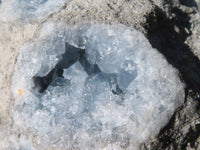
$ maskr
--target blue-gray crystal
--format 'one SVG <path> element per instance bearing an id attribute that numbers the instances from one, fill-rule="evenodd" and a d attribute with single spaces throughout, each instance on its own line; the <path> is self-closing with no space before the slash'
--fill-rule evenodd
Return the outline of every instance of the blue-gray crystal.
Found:
<path id="1" fill-rule="evenodd" d="M 137 149 L 140 143 L 144 142 L 147 138 L 158 133 L 161 128 L 165 125 L 175 110 L 184 100 L 184 85 L 177 76 L 177 72 L 156 49 L 153 49 L 143 34 L 136 30 L 122 25 L 78 25 L 74 27 L 68 27 L 51 23 L 46 23 L 41 28 L 39 38 L 24 44 L 20 49 L 12 82 L 12 89 L 15 100 L 13 109 L 14 113 L 14 122 L 20 126 L 38 136 L 42 142 L 48 143 L 57 147 L 68 149 Z M 32 87 L 36 86 L 33 77 L 40 77 L 44 81 L 48 81 L 48 85 L 43 91 L 39 92 Z M 50 77 L 48 75 L 51 71 L 60 68 L 61 72 L 53 72 Z M 23 89 L 23 95 L 18 93 L 18 89 Z M 51 32 L 48 31 L 50 26 Z"/>

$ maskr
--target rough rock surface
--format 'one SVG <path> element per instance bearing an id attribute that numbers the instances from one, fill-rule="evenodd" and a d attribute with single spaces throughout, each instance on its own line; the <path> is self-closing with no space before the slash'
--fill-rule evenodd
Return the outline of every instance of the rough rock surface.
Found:
<path id="1" fill-rule="evenodd" d="M 22 148 L 19 143 L 25 139 L 27 142 L 32 142 L 37 149 L 54 149 L 43 144 L 34 144 L 38 137 L 29 136 L 20 128 L 13 128 L 12 119 L 12 112 L 10 112 L 10 108 L 13 104 L 13 100 L 10 91 L 10 81 L 15 61 L 18 54 L 18 50 L 25 41 L 28 41 L 38 34 L 37 32 L 43 22 L 50 20 L 55 22 L 61 20 L 64 22 L 72 24 L 79 22 L 100 22 L 112 24 L 117 23 L 121 23 L 129 26 L 133 26 L 145 33 L 150 41 L 153 47 L 155 47 L 164 54 L 168 61 L 170 63 L 179 70 L 182 80 L 185 81 L 187 86 L 185 104 L 177 110 L 167 125 L 162 129 L 157 137 L 153 137 L 147 142 L 141 145 L 141 149 L 200 149 L 200 140 L 199 125 L 200 119 L 199 88 L 200 78 L 199 72 L 200 68 L 199 61 L 200 56 L 199 43 L 199 12 L 200 0 L 153 0 L 130 0 L 124 1 L 120 0 L 104 1 L 75 0 L 67 5 L 65 4 L 60 7 L 56 13 L 53 13 L 47 16 L 38 22 L 24 22 L 17 18 L 5 21 L 0 18 L 0 65 L 0 119 L 0 146 L 5 145 L 0 149 L 18 149 Z M 4 4 L 10 0 L 0 0 L 0 14 L 2 14 Z M 160 39 L 159 43 L 154 39 Z M 174 52 L 170 49 L 175 48 Z M 27 149 L 31 147 L 25 147 Z"/>
<path id="2" fill-rule="evenodd" d="M 162 5 L 155 4 L 155 10 L 148 16 L 149 20 L 146 27 L 147 31 L 147 35 L 153 47 L 157 48 L 160 52 L 164 54 L 168 61 L 170 63 L 180 71 L 180 77 L 187 83 L 185 104 L 176 111 L 169 122 L 160 132 L 158 136 L 142 146 L 142 149 L 195 149 L 195 150 L 200 148 L 199 142 L 200 138 L 200 116 L 200 74 L 199 67 L 200 69 L 199 52 L 199 31 L 199 1 L 187 1 L 177 0 L 175 1 L 166 1 L 162 3 Z"/>

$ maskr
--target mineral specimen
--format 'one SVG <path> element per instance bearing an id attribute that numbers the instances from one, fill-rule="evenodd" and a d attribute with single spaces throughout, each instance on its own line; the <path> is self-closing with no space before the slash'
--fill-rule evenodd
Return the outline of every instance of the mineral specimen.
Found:
<path id="1" fill-rule="evenodd" d="M 37 21 L 35 22 L 40 21 L 49 15 L 53 12 L 55 12 L 65 3 L 67 3 L 67 0 L 57 0 L 56 2 L 53 0 L 11 0 L 7 1 L 3 1 L 2 3 L 2 6 L 4 9 L 1 13 L 0 15 L 1 21 L 9 21 L 19 19 L 22 21 L 33 21 L 31 22 Z M 0 3 L 1 5 L 1 0 Z"/>
<path id="2" fill-rule="evenodd" d="M 36 38 L 22 46 L 20 50 L 12 82 L 12 89 L 15 100 L 13 109 L 14 115 L 14 122 L 25 129 L 29 130 L 36 135 L 44 142 L 57 147 L 68 149 L 121 149 L 126 148 L 131 150 L 135 149 L 150 136 L 158 133 L 160 128 L 164 126 L 174 111 L 184 101 L 184 84 L 180 82 L 176 71 L 157 50 L 152 48 L 148 41 L 143 34 L 136 30 L 122 25 L 104 25 L 84 24 L 73 27 L 69 26 L 66 27 L 60 24 L 45 23 L 41 29 L 39 34 Z"/>

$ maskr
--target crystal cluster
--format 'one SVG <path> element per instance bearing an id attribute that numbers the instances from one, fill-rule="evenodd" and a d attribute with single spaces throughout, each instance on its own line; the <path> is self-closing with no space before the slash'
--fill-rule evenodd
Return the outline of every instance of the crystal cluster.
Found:
<path id="1" fill-rule="evenodd" d="M 122 25 L 96 25 L 88 24 L 78 25 L 74 27 L 67 27 L 57 24 L 45 23 L 41 29 L 37 38 L 23 45 L 20 50 L 12 82 L 12 89 L 15 100 L 13 110 L 15 123 L 24 128 L 30 130 L 33 134 L 38 135 L 43 142 L 62 148 L 71 149 L 135 149 L 150 136 L 158 133 L 160 128 L 164 126 L 174 111 L 184 101 L 184 86 L 178 78 L 176 70 L 169 65 L 165 59 L 157 50 L 152 48 L 148 41 L 143 34 L 136 30 Z M 48 82 L 48 86 L 41 91 L 38 91 L 37 86 L 34 80 L 35 77 L 40 77 L 43 82 Z M 60 64 L 64 64 L 59 75 L 55 72 L 48 76 L 52 70 L 57 69 Z"/>
<path id="2" fill-rule="evenodd" d="M 4 21 L 9 21 L 17 19 L 19 19 L 22 21 L 39 21 L 43 19 L 52 13 L 57 11 L 63 4 L 69 2 L 66 0 L 56 0 L 56 3 L 55 0 L 9 0 L 7 1 L 3 1 L 1 7 L 4 9 L 0 10 L 0 13 L 1 11 L 0 18 Z M 1 5 L 1 0 L 0 3 Z"/>

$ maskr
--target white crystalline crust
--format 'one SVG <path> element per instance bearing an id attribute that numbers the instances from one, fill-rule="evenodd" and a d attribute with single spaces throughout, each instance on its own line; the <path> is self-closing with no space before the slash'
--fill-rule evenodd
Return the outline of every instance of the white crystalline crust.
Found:
<path id="1" fill-rule="evenodd" d="M 12 21 L 18 19 L 22 20 L 23 21 L 39 21 L 43 19 L 49 15 L 53 12 L 55 12 L 65 3 L 63 2 L 67 2 L 67 0 L 56 0 L 56 2 L 55 4 L 55 0 L 8 0 L 3 2 L 1 7 L 4 8 L 1 12 L 0 17 L 2 22 L 3 21 Z"/>
<path id="2" fill-rule="evenodd" d="M 58 147 L 68 149 L 121 149 L 126 148 L 132 150 L 136 148 L 149 137 L 158 133 L 160 128 L 164 126 L 176 108 L 183 103 L 184 97 L 184 86 L 177 76 L 176 70 L 172 68 L 158 51 L 152 48 L 145 36 L 137 30 L 128 28 L 122 25 L 96 25 L 86 24 L 73 27 L 65 27 L 49 23 L 45 23 L 37 39 L 25 44 L 21 47 L 12 81 L 12 89 L 15 100 L 15 103 L 13 108 L 14 122 L 25 129 L 29 130 L 34 134 L 39 136 L 43 142 Z M 77 62 L 67 69 L 65 69 L 63 74 L 64 78 L 57 79 L 55 85 L 50 85 L 44 94 L 37 96 L 30 90 L 33 86 L 32 77 L 36 75 L 43 76 L 47 74 L 57 63 L 61 54 L 65 52 L 65 41 L 73 46 L 85 49 L 88 61 L 92 64 L 97 64 L 102 72 L 92 75 L 87 74 L 81 64 Z M 111 78 L 107 74 L 114 74 L 115 78 L 115 82 L 124 93 L 117 95 L 112 92 Z M 20 95 L 18 89 L 22 89 L 23 93 Z"/>

